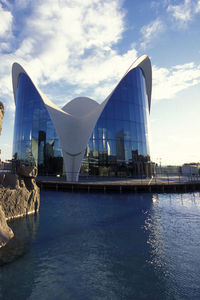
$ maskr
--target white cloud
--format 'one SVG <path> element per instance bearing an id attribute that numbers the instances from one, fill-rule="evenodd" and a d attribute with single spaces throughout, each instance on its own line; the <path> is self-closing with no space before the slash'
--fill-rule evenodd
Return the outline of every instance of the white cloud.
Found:
<path id="1" fill-rule="evenodd" d="M 195 11 L 196 13 L 200 13 L 200 0 L 198 0 L 197 5 L 196 3 Z"/>
<path id="2" fill-rule="evenodd" d="M 17 9 L 21 10 L 22 9 L 26 8 L 31 1 L 32 0 L 15 0 L 16 5 Z"/>
<path id="3" fill-rule="evenodd" d="M 117 50 L 113 48 L 121 38 L 125 29 L 124 20 L 124 14 L 117 0 L 87 0 L 83 1 L 79 0 L 47 0 L 45 1 L 37 0 L 33 2 L 28 15 L 23 14 L 23 26 L 19 24 L 18 35 L 14 37 L 13 44 L 18 45 L 14 51 L 1 57 L 0 61 L 2 62 L 0 73 L 1 78 L 0 95 L 12 95 L 11 85 L 10 70 L 11 64 L 15 61 L 19 62 L 27 71 L 35 83 L 44 87 L 49 84 L 62 82 L 62 85 L 69 85 L 76 86 L 78 90 L 86 91 L 90 88 L 94 90 L 94 96 L 103 97 L 108 96 L 102 91 L 106 91 L 106 86 L 112 87 L 121 77 L 126 70 L 136 57 L 137 53 L 135 49 L 129 51 L 123 54 L 119 54 Z M 13 18 L 17 21 L 19 11 L 12 6 Z M 20 1 L 20 7 L 25 8 L 25 4 L 30 5 L 28 1 Z"/>
<path id="4" fill-rule="evenodd" d="M 158 18 L 157 19 L 147 25 L 146 25 L 141 28 L 142 40 L 141 44 L 141 48 L 147 48 L 145 47 L 149 46 L 152 41 L 153 40 L 158 37 L 159 34 L 165 30 L 165 27 L 163 22 Z"/>
<path id="5" fill-rule="evenodd" d="M 13 110 L 13 101 L 10 68 L 14 61 L 20 62 L 30 75 L 34 82 L 40 85 L 42 90 L 53 84 L 58 84 L 57 91 L 55 87 L 52 96 L 52 100 L 54 100 L 53 94 L 59 94 L 60 85 L 67 95 L 63 98 L 63 92 L 55 99 L 60 103 L 70 99 L 73 90 L 76 88 L 76 96 L 79 91 L 84 96 L 88 96 L 101 101 L 110 93 L 116 84 L 137 56 L 137 52 L 134 48 L 120 55 L 116 49 L 115 46 L 122 36 L 125 29 L 124 18 L 124 14 L 120 8 L 119 2 L 115 0 L 63 0 L 45 1 L 37 0 L 31 3 L 33 7 L 28 16 L 23 15 L 23 24 L 20 28 L 19 34 L 12 37 L 14 43 L 18 45 L 14 51 L 7 54 L 1 54 L 0 59 L 0 63 L 1 67 L 0 72 L 1 81 L 0 88 L 0 95 L 1 99 L 6 99 L 9 109 Z M 154 79 L 153 84 L 153 99 L 168 99 L 173 97 L 178 92 L 199 82 L 199 67 L 190 64 L 186 64 L 182 66 L 175 66 L 170 69 L 154 67 L 153 72 Z M 158 34 L 164 30 L 163 22 L 159 19 L 157 19 L 148 25 L 143 27 L 141 31 L 144 39 L 142 43 L 143 47 L 149 44 Z M 24 7 L 27 2 L 21 1 L 20 5 Z M 49 88 L 48 94 L 51 99 L 51 91 Z M 18 16 L 13 14 L 15 20 Z"/>
<path id="6" fill-rule="evenodd" d="M 181 21 L 186 22 L 190 20 L 191 20 L 191 12 L 192 14 L 191 7 L 191 1 L 189 0 L 185 0 L 183 4 L 177 5 L 169 5 L 167 9 L 172 14 L 174 18 Z"/>
<path id="7" fill-rule="evenodd" d="M 158 68 L 155 66 L 153 66 L 153 94 L 152 96 L 153 100 L 167 99 L 171 99 L 174 98 L 177 93 L 187 88 L 195 85 L 199 83 L 200 83 L 200 65 L 198 66 L 197 66 L 193 63 L 188 63 L 181 65 L 177 65 L 169 69 L 165 68 Z"/>
<path id="8" fill-rule="evenodd" d="M 11 77 L 10 75 L 11 71 L 10 69 L 12 60 L 10 55 L 4 54 L 6 55 L 0 55 L 0 67 L 1 65 L 0 72 L 0 95 L 2 102 L 5 98 L 6 100 L 6 101 L 8 108 L 11 107 L 12 87 Z"/>
<path id="9" fill-rule="evenodd" d="M 1 22 L 0 31 L 0 37 L 1 39 L 6 37 L 7 39 L 8 37 L 11 33 L 12 19 L 12 14 L 8 11 L 3 9 L 2 5 L 0 3 L 0 18 Z"/>
<path id="10" fill-rule="evenodd" d="M 150 6 L 152 7 L 150 8 L 156 9 L 160 7 L 161 3 L 159 0 L 159 2 L 155 1 L 151 1 Z"/>
<path id="11" fill-rule="evenodd" d="M 171 5 L 171 4 L 167 7 L 167 11 L 172 15 L 174 19 L 178 21 L 180 26 L 184 26 L 190 21 L 194 18 L 194 15 L 200 12 L 200 1 L 192 0 L 183 0 L 185 1 L 181 4 L 177 5 Z"/>

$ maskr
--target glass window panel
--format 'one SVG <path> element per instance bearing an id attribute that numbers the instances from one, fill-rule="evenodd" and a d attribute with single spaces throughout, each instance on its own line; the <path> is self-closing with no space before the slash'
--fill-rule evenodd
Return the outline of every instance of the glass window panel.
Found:
<path id="1" fill-rule="evenodd" d="M 142 123 L 141 130 L 141 139 L 144 143 L 146 138 L 145 133 L 145 129 Z"/>
<path id="2" fill-rule="evenodd" d="M 140 112 L 139 105 L 135 105 L 135 118 L 136 122 L 140 122 Z"/>
<path id="3" fill-rule="evenodd" d="M 116 88 L 114 92 L 112 98 L 113 96 L 114 101 L 120 101 L 121 99 L 121 89 L 117 88 Z"/>
<path id="4" fill-rule="evenodd" d="M 121 120 L 116 120 L 115 125 L 116 130 L 116 134 L 121 131 L 123 130 L 123 121 Z"/>
<path id="5" fill-rule="evenodd" d="M 124 121 L 124 135 L 126 138 L 130 138 L 130 134 L 131 130 L 130 123 L 129 121 Z"/>
<path id="6" fill-rule="evenodd" d="M 112 101 L 108 101 L 108 103 L 107 103 L 105 108 L 106 116 L 107 119 L 113 119 L 114 117 L 114 111 L 112 103 Z"/>
<path id="7" fill-rule="evenodd" d="M 109 151 L 108 155 L 112 156 L 116 156 L 116 140 L 110 140 L 112 139 L 108 140 L 107 145 L 107 146 L 109 150 L 108 153 Z"/>
<path id="8" fill-rule="evenodd" d="M 143 106 L 139 106 L 140 116 L 140 122 L 143 123 L 144 123 L 144 111 L 143 113 L 144 109 L 143 111 Z"/>
<path id="9" fill-rule="evenodd" d="M 98 127 L 98 139 L 101 140 L 103 139 L 103 128 L 102 127 Z"/>
<path id="10" fill-rule="evenodd" d="M 122 105 L 121 110 L 122 108 L 122 120 L 129 120 L 129 107 L 128 102 L 126 102 Z"/>
<path id="11" fill-rule="evenodd" d="M 113 120 L 107 120 L 108 132 L 108 137 L 106 138 L 110 139 L 114 139 L 116 134 L 116 132 L 115 121 Z"/>
<path id="12" fill-rule="evenodd" d="M 143 154 L 143 147 L 141 142 L 138 142 L 138 154 L 141 155 Z"/>
<path id="13" fill-rule="evenodd" d="M 122 119 L 121 103 L 120 101 L 116 101 L 115 106 L 115 119 L 119 119 L 118 120 Z"/>
<path id="14" fill-rule="evenodd" d="M 100 153 L 101 151 L 101 154 L 104 150 L 103 141 L 103 139 L 99 139 L 98 142 L 98 149 Z"/>
<path id="15" fill-rule="evenodd" d="M 147 156 L 147 152 L 148 154 L 147 149 L 147 143 L 143 143 L 143 155 L 146 156 Z"/>
<path id="16" fill-rule="evenodd" d="M 125 147 L 125 159 L 127 163 L 132 160 L 132 151 L 130 147 Z"/>
<path id="17" fill-rule="evenodd" d="M 138 141 L 140 141 L 141 143 L 142 139 L 142 135 L 141 128 L 141 124 L 140 123 L 136 123 L 137 129 L 137 133 Z"/>
<path id="18" fill-rule="evenodd" d="M 131 136 L 131 140 L 136 141 L 138 140 L 137 133 L 137 129 L 136 122 L 131 122 L 130 124 Z"/>

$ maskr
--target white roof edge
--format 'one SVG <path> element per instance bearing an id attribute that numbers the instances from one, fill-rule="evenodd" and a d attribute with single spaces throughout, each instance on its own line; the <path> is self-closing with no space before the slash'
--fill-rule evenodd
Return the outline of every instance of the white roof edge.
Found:
<path id="1" fill-rule="evenodd" d="M 149 107 L 149 111 L 150 111 L 151 105 L 151 101 L 152 83 L 152 73 L 151 62 L 149 58 L 146 54 L 144 54 L 135 60 L 128 69 L 124 75 L 120 80 L 112 91 L 107 97 L 100 105 L 102 106 L 102 110 L 103 110 L 107 102 L 108 102 L 115 90 L 123 79 L 124 78 L 125 78 L 130 71 L 135 68 L 138 67 L 142 70 L 143 75 L 145 78 L 146 91 L 147 93 Z"/>
<path id="2" fill-rule="evenodd" d="M 28 74 L 21 65 L 15 62 L 12 66 L 12 77 L 13 91 L 15 103 L 16 105 L 16 95 L 18 84 L 19 75 L 22 73 L 26 74 L 31 81 L 33 85 L 38 92 L 45 104 L 50 106 L 56 109 L 61 111 L 61 109 L 56 106 L 51 100 L 49 100 L 47 96 L 42 93 L 38 87 L 34 84 L 32 80 Z M 67 114 L 69 113 L 65 112 L 63 112 Z"/>
<path id="3" fill-rule="evenodd" d="M 144 54 L 134 61 L 125 74 L 119 82 L 116 87 L 120 84 L 121 80 L 133 69 L 137 67 L 141 69 L 143 74 L 145 78 L 146 89 L 148 98 L 149 107 L 149 111 L 150 111 L 151 103 L 152 81 L 152 73 L 151 62 L 149 58 L 146 54 Z M 13 91 L 15 102 L 16 104 L 16 94 L 18 83 L 18 79 L 20 74 L 23 73 L 27 75 L 30 79 L 32 81 L 30 77 L 20 64 L 19 64 L 15 62 L 12 67 L 12 77 Z M 57 109 L 60 110 L 56 105 L 47 98 L 33 82 L 32 82 L 34 86 L 41 96 L 46 103 L 48 102 L 48 105 L 52 106 Z M 114 92 L 115 88 L 114 89 L 110 94 L 101 104 L 104 107 L 106 103 Z"/>
<path id="4" fill-rule="evenodd" d="M 137 67 L 139 67 L 142 71 L 143 74 L 145 78 L 146 89 L 148 98 L 149 108 L 149 112 L 151 107 L 151 102 L 152 84 L 152 71 L 151 62 L 149 58 L 146 54 L 143 55 L 139 57 L 139 58 L 135 60 L 128 70 L 125 76 L 126 76 L 128 72 Z"/>
<path id="5" fill-rule="evenodd" d="M 23 69 L 21 65 L 15 62 L 14 64 L 13 62 L 12 69 L 12 79 L 13 91 L 15 103 L 16 103 L 16 94 L 18 83 L 18 79 L 20 74 L 23 73 L 27 75 L 28 77 L 28 75 L 24 69 Z"/>

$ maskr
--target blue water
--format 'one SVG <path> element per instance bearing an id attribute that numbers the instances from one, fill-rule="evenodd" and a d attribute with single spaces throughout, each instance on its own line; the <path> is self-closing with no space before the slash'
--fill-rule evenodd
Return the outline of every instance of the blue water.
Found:
<path id="1" fill-rule="evenodd" d="M 56 192 L 42 191 L 40 212 L 38 216 L 31 216 L 10 222 L 16 236 L 0 254 L 0 299 L 90 299 L 153 299 L 172 299 L 189 300 L 200 299 L 200 194 L 100 194 Z"/>

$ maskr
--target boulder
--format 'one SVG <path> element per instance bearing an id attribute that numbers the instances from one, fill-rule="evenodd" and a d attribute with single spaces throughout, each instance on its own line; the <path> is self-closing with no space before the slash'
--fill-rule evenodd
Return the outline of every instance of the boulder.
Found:
<path id="1" fill-rule="evenodd" d="M 24 216 L 35 213 L 39 210 L 40 202 L 40 198 L 39 189 L 35 182 L 33 178 L 37 177 L 37 168 L 33 166 L 26 165 L 20 161 L 12 162 L 13 173 L 5 173 L 1 172 L 0 177 L 0 247 L 5 246 L 8 241 L 14 236 L 13 232 L 7 224 L 6 220 Z M 4 115 L 4 107 L 2 102 L 0 102 L 0 135 L 1 133 L 2 126 L 2 122 Z"/>
<path id="2" fill-rule="evenodd" d="M 33 178 L 21 178 L 15 174 L 6 174 L 5 178 L 3 182 L 3 185 L 0 190 L 0 204 L 5 214 L 6 219 L 11 219 L 13 218 L 25 216 L 29 214 L 35 213 L 39 210 L 40 202 L 40 198 L 39 189 L 35 182 Z M 10 181 L 10 187 L 9 183 Z"/>
<path id="3" fill-rule="evenodd" d="M 27 166 L 24 164 L 20 164 L 17 168 L 16 173 L 17 171 L 17 174 L 23 177 L 28 177 L 33 178 L 37 177 L 38 173 L 37 171 L 37 167 L 33 166 Z"/>
<path id="4" fill-rule="evenodd" d="M 15 174 L 8 173 L 0 174 L 0 236 L 0 248 L 6 244 L 14 235 L 11 229 L 7 224 L 7 220 L 19 217 L 21 217 L 38 212 L 40 204 L 40 198 L 39 189 L 35 182 L 34 178 L 23 178 Z"/>
<path id="5" fill-rule="evenodd" d="M 13 238 L 14 234 L 12 230 L 7 224 L 6 218 L 3 210 L 0 205 L 0 248 L 6 245 L 7 242 L 12 238 Z"/>
<path id="6" fill-rule="evenodd" d="M 7 187 L 12 189 L 19 188 L 19 178 L 17 174 L 7 173 L 1 173 L 0 176 L 0 183 L 4 188 L 8 188 Z"/>
<path id="7" fill-rule="evenodd" d="M 27 218 L 21 218 L 16 221 L 18 222 L 13 222 L 12 220 L 8 222 L 10 227 L 12 227 L 12 228 L 14 232 L 15 233 L 13 238 L 9 240 L 7 244 L 4 247 L 0 248 L 0 268 L 2 267 L 1 266 L 16 260 L 18 258 L 22 256 L 29 251 L 31 243 L 32 243 L 35 237 L 39 223 L 39 216 L 37 215 L 31 215 Z M 3 278 L 1 276 L 1 286 L 3 285 L 3 281 L 2 283 Z M 14 295 L 12 299 L 16 299 Z M 1 299 L 8 299 L 5 297 Z M 5 282 L 7 278 L 8 277 L 5 278 Z"/>

